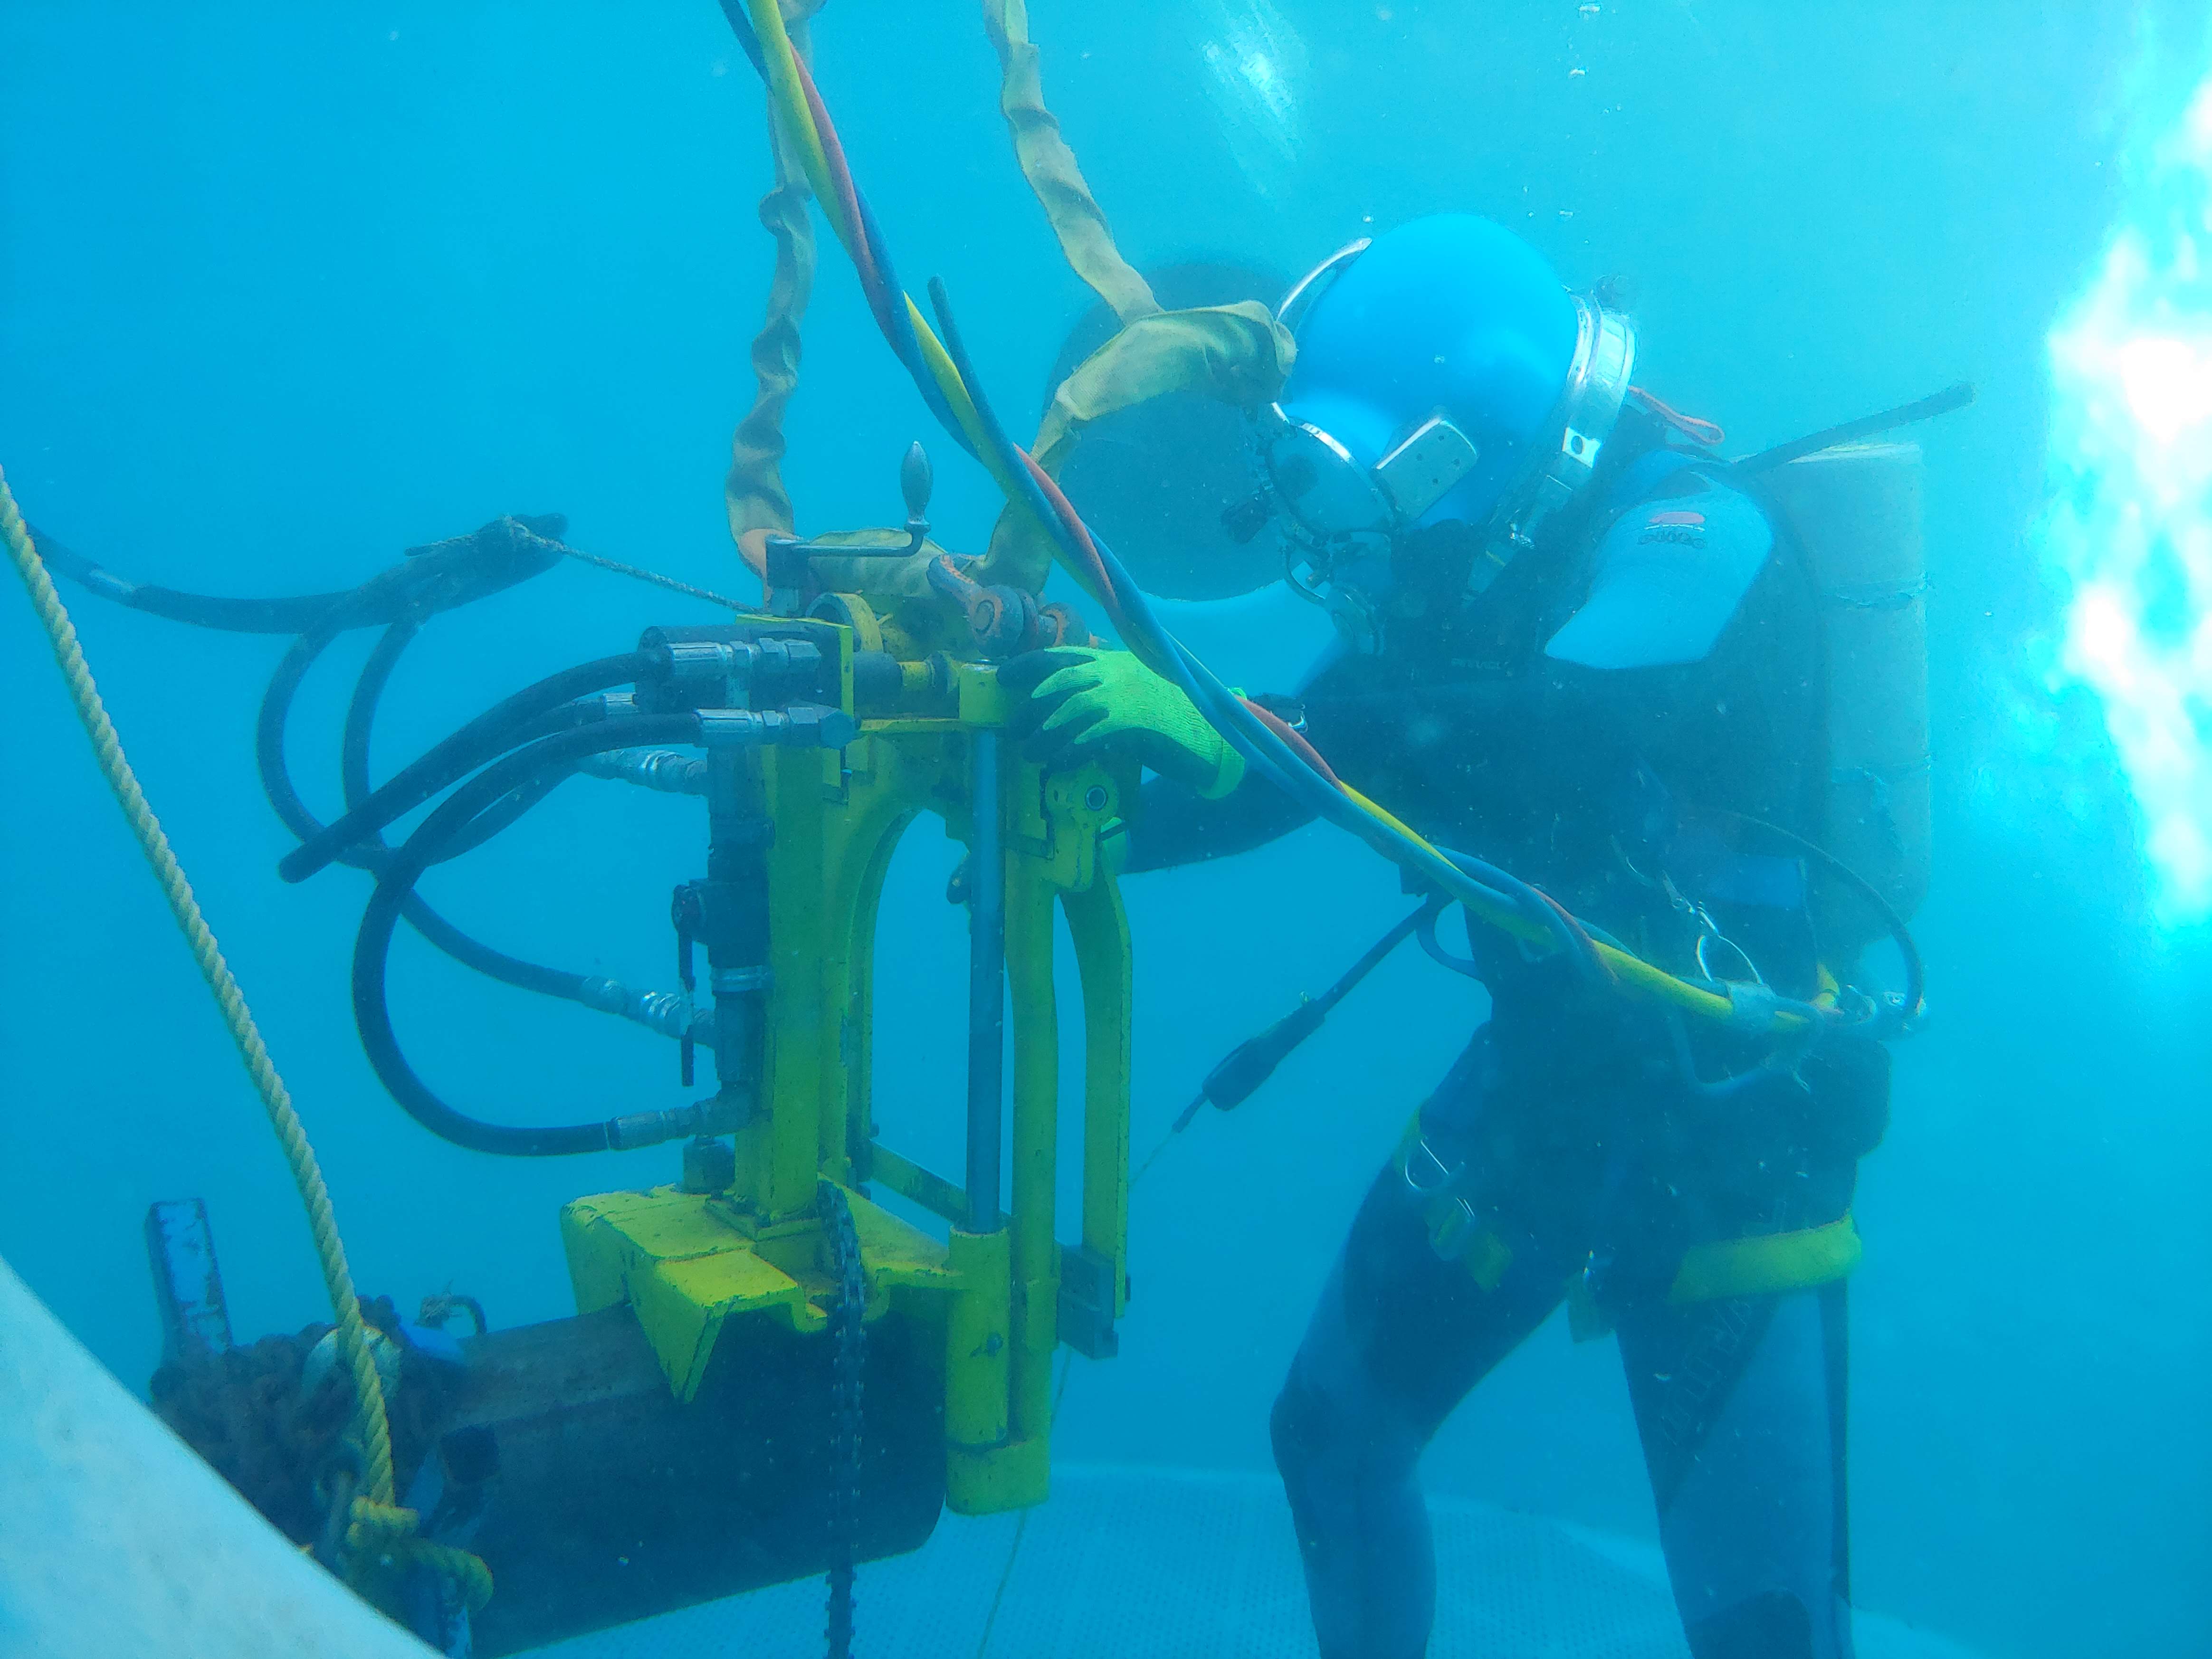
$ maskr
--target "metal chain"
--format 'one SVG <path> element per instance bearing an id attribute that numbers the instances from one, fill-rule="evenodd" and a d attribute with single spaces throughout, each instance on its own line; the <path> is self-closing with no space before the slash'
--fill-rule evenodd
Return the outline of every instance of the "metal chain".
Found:
<path id="1" fill-rule="evenodd" d="M 562 555 L 585 563 L 739 612 L 753 610 L 755 606 L 647 569 L 584 551 L 558 542 L 550 542 Z"/>
<path id="2" fill-rule="evenodd" d="M 830 1268 L 839 1286 L 830 1316 L 829 1333 L 831 1342 L 830 1432 L 829 1468 L 829 1589 L 826 1632 L 828 1659 L 850 1659 L 854 1625 L 854 1578 L 858 1550 L 863 1379 L 866 1344 L 865 1312 L 866 1291 L 863 1261 L 848 1202 L 842 1188 L 825 1180 L 818 1184 L 818 1200 L 830 1254 Z"/>

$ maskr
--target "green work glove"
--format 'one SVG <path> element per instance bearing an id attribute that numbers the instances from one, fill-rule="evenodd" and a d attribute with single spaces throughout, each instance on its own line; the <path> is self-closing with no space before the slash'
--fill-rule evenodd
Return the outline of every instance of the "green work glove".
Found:
<path id="1" fill-rule="evenodd" d="M 1202 716 L 1182 691 L 1125 651 L 1058 646 L 1021 654 L 1000 667 L 1000 683 L 1026 700 L 1017 706 L 1009 729 L 1032 764 L 1073 765 L 1103 754 L 1125 754 L 1210 799 L 1234 790 L 1244 774 L 1243 759 Z"/>

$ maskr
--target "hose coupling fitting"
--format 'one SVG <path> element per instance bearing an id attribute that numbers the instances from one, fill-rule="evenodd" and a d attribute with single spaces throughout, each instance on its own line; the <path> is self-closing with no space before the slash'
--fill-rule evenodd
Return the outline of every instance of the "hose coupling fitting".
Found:
<path id="1" fill-rule="evenodd" d="M 768 746 L 842 749 L 859 736 L 858 721 L 842 710 L 823 705 L 800 703 L 786 709 L 756 712 L 745 709 L 702 708 L 697 711 L 701 743 L 709 750 Z"/>
<path id="2" fill-rule="evenodd" d="M 703 759 L 676 750 L 634 750 L 586 757 L 578 769 L 587 775 L 611 781 L 625 782 L 659 792 L 692 796 L 704 795 L 707 787 L 707 768 Z"/>
<path id="3" fill-rule="evenodd" d="M 658 657 L 662 664 L 661 683 L 648 701 L 661 708 L 773 705 L 793 695 L 817 690 L 826 664 L 820 647 L 811 641 L 785 638 L 746 639 L 729 630 L 653 629 L 643 635 L 640 648 Z"/>
<path id="4" fill-rule="evenodd" d="M 726 1091 L 685 1106 L 665 1111 L 630 1114 L 613 1119 L 606 1124 L 610 1150 L 635 1150 L 676 1139 L 732 1133 L 744 1127 L 752 1117 L 752 1098 L 748 1091 Z"/>

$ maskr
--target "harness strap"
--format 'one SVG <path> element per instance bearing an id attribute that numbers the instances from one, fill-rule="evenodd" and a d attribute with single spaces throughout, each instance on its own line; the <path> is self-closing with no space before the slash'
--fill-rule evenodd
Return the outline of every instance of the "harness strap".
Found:
<path id="1" fill-rule="evenodd" d="M 1689 1247 L 1681 1258 L 1667 1300 L 1676 1306 L 1815 1288 L 1848 1277 L 1861 1260 L 1863 1243 L 1848 1212 L 1836 1221 L 1807 1229 L 1710 1242 Z M 1464 1165 L 1445 1165 L 1424 1138 L 1417 1112 L 1402 1134 L 1393 1164 L 1419 1201 L 1432 1249 L 1442 1259 L 1460 1261 L 1485 1291 L 1496 1291 L 1514 1258 L 1513 1248 L 1480 1218 L 1462 1193 Z M 1591 1299 L 1579 1274 L 1570 1288 L 1571 1324 L 1577 1342 L 1610 1330 L 1612 1319 Z"/>
<path id="2" fill-rule="evenodd" d="M 1690 1247 L 1684 1254 L 1668 1300 L 1678 1305 L 1814 1288 L 1846 1278 L 1858 1265 L 1863 1243 L 1848 1212 L 1836 1221 L 1808 1229 L 1711 1242 Z"/>

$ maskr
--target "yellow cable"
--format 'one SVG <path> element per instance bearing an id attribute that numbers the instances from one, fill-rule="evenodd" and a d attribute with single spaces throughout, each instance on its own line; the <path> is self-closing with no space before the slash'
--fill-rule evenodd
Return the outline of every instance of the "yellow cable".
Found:
<path id="1" fill-rule="evenodd" d="M 774 100 L 780 108 L 814 193 L 834 231 L 849 255 L 858 259 L 860 227 L 848 223 L 830 174 L 826 152 L 799 79 L 795 51 L 786 31 L 777 0 L 748 0 L 747 7 L 763 51 L 763 59 Z"/>
<path id="2" fill-rule="evenodd" d="M 1597 939 L 1591 943 L 1598 957 L 1623 987 L 1706 1018 L 1726 1021 L 1735 1011 L 1727 998 L 1685 981 L 1640 957 Z M 1504 906 L 1482 906 L 1483 920 L 1531 943 L 1544 943 L 1553 938 L 1551 931 L 1518 911 Z M 1353 803 L 1419 847 L 1442 858 L 1440 851 L 1396 817 L 1351 787 L 1340 781 L 1338 787 Z M 1775 1014 L 1775 1029 L 1793 1033 L 1805 1029 L 1805 1016 L 1785 1009 Z"/>
<path id="3" fill-rule="evenodd" d="M 393 1496 L 392 1458 L 384 1396 L 327 1190 L 306 1133 L 238 986 L 126 757 L 88 666 L 70 617 L 35 549 L 4 477 L 0 471 L 0 534 L 46 633 L 99 765 L 145 855 L 230 1033 L 282 1147 L 307 1212 L 345 1354 L 356 1382 L 357 1425 L 367 1463 L 368 1495 L 387 1505 Z"/>

